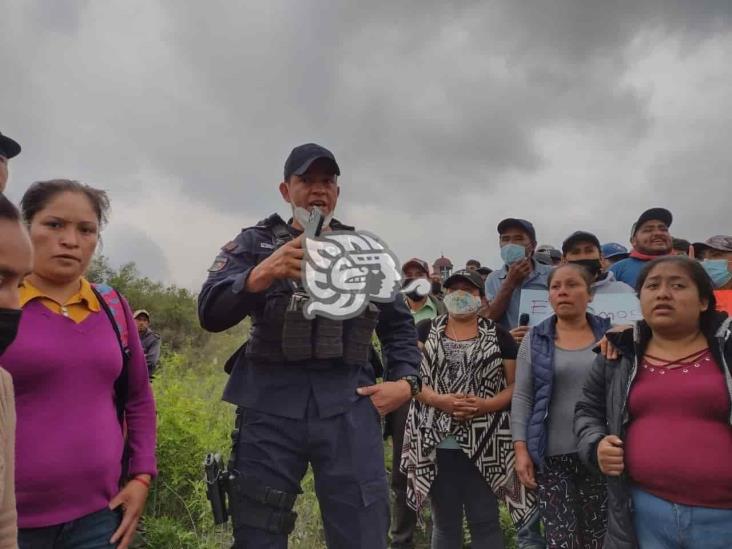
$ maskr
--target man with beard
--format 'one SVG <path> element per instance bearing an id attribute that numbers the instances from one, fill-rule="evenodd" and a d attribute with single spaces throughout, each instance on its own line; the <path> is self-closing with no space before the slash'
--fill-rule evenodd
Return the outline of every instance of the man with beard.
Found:
<path id="1" fill-rule="evenodd" d="M 20 283 L 32 268 L 32 250 L 30 240 L 25 227 L 21 222 L 18 210 L 4 195 L 0 193 L 0 269 L 0 364 L 2 360 L 2 355 L 15 338 L 21 317 L 19 289 Z M 8 549 L 17 547 L 17 520 L 15 500 L 14 467 L 15 435 L 15 406 L 12 382 L 9 374 L 0 367 L 0 549 Z"/>
<path id="2" fill-rule="evenodd" d="M 199 319 L 204 329 L 219 333 L 250 317 L 252 325 L 247 343 L 230 359 L 231 375 L 223 399 L 238 406 L 232 458 L 229 496 L 236 548 L 285 548 L 296 517 L 292 509 L 309 464 L 312 468 L 328 547 L 386 549 L 389 518 L 387 477 L 384 462 L 380 417 L 400 407 L 422 389 L 418 374 L 420 359 L 414 322 L 401 295 L 387 303 L 371 303 L 361 316 L 343 321 L 320 317 L 309 320 L 303 316 L 300 286 L 304 254 L 304 230 L 315 207 L 324 216 L 323 231 L 354 231 L 333 218 L 339 191 L 340 169 L 331 151 L 312 143 L 294 148 L 285 162 L 284 179 L 278 187 L 282 198 L 292 207 L 293 218 L 286 223 L 276 213 L 238 235 L 218 252 L 199 297 Z M 386 380 L 378 385 L 368 356 L 373 329 L 379 337 L 387 367 Z"/>
<path id="3" fill-rule="evenodd" d="M 642 213 L 636 222 L 632 226 L 630 243 L 632 247 L 629 257 L 612 265 L 609 270 L 614 274 L 616 279 L 629 285 L 634 288 L 640 272 L 647 262 L 659 257 L 670 254 L 672 250 L 672 238 L 669 231 L 673 218 L 669 210 L 662 208 L 651 208 Z"/>

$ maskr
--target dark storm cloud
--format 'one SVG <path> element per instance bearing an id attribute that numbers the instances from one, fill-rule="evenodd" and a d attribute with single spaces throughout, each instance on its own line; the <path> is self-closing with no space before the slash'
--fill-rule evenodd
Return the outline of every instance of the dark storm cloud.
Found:
<path id="1" fill-rule="evenodd" d="M 170 280 L 171 274 L 165 255 L 161 247 L 144 231 L 136 227 L 123 223 L 119 223 L 110 227 L 104 234 L 104 245 L 101 250 L 109 259 L 113 267 L 119 267 L 130 262 L 133 258 L 141 274 L 155 280 Z"/>
<path id="2" fill-rule="evenodd" d="M 699 46 L 732 29 L 732 4 L 728 0 L 562 1 L 527 2 L 503 1 L 308 2 L 276 1 L 253 3 L 213 2 L 16 2 L 7 5 L 0 23 L 0 130 L 21 140 L 25 153 L 13 162 L 10 193 L 16 198 L 31 180 L 62 176 L 76 178 L 110 189 L 114 203 L 134 205 L 144 200 L 149 186 L 161 186 L 227 216 L 252 221 L 281 206 L 276 188 L 288 150 L 300 142 L 317 141 L 333 149 L 343 169 L 343 209 L 360 223 L 384 220 L 376 217 L 387 211 L 393 221 L 383 227 L 405 252 L 410 245 L 398 224 L 407 218 L 427 226 L 463 214 L 468 196 L 478 228 L 469 243 L 477 248 L 507 208 L 524 209 L 555 241 L 572 223 L 553 214 L 569 202 L 573 220 L 611 233 L 613 221 L 595 201 L 597 190 L 613 182 L 613 162 L 605 163 L 606 171 L 574 180 L 565 173 L 541 175 L 556 168 L 551 139 L 561 131 L 577 133 L 609 155 L 632 162 L 632 151 L 652 135 L 659 115 L 649 108 L 654 91 L 633 86 L 625 78 L 638 56 L 670 38 L 682 45 L 679 55 L 693 55 Z M 677 194 L 698 163 L 705 166 L 704 180 L 711 193 L 727 184 L 728 154 L 716 143 L 691 143 L 678 156 L 653 158 L 648 185 L 638 191 L 643 200 L 663 183 Z M 620 235 L 638 207 L 632 197 L 608 195 L 623 212 Z M 169 211 L 150 218 L 148 232 L 154 240 L 157 224 L 168 223 Z M 538 193 L 516 195 L 523 180 L 545 187 Z M 706 223 L 719 225 L 724 213 L 718 208 Z M 445 253 L 457 237 L 447 226 Z M 591 191 L 575 196 L 566 189 L 580 189 L 593 184 Z M 726 122 L 716 131 L 728 134 L 732 123 Z"/>

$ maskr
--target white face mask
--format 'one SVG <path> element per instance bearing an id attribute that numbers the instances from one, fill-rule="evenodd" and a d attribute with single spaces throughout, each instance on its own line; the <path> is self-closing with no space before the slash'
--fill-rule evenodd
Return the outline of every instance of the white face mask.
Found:
<path id="1" fill-rule="evenodd" d="M 308 224 L 310 216 L 310 211 L 307 209 L 302 207 L 296 206 L 292 204 L 293 219 L 295 219 L 303 228 Z M 324 216 L 324 220 L 323 222 L 322 229 L 326 229 L 329 225 L 333 217 L 333 211 Z"/>

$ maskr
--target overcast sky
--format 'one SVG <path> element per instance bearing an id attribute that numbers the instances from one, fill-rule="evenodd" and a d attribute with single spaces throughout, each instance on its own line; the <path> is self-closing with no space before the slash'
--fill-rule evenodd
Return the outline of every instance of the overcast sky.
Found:
<path id="1" fill-rule="evenodd" d="M 353 2 L 308 0 L 241 2 L 11 0 L 4 2 L 0 23 L 0 130 L 21 142 L 24 152 L 10 163 L 9 197 L 17 200 L 33 180 L 70 177 L 108 190 L 112 200 L 112 220 L 104 235 L 104 252 L 117 264 L 134 260 L 146 275 L 197 290 L 220 246 L 273 211 L 289 213 L 277 190 L 285 158 L 293 146 L 313 140 L 333 150 L 342 169 L 338 219 L 379 234 L 403 260 L 417 255 L 432 263 L 442 252 L 459 265 L 472 256 L 493 267 L 499 266 L 496 224 L 505 216 L 525 217 L 535 222 L 539 242 L 557 245 L 574 229 L 594 230 L 601 241 L 627 242 L 631 222 L 648 206 L 667 206 L 675 215 L 672 234 L 693 240 L 732 232 L 732 151 L 732 2 L 728 0 L 543 0 L 539 2 L 422 0 Z"/>

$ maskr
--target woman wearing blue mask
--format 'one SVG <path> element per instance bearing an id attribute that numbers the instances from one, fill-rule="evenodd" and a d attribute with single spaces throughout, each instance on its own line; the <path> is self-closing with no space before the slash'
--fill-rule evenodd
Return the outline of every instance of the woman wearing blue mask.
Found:
<path id="1" fill-rule="evenodd" d="M 483 288 L 482 278 L 476 272 L 458 271 L 444 282 L 446 314 L 434 319 L 424 348 L 421 369 L 423 389 L 418 402 L 412 402 L 404 436 L 401 468 L 408 478 L 407 496 L 410 507 L 419 512 L 429 495 L 431 501 L 433 522 L 432 549 L 462 547 L 464 514 L 467 519 L 473 549 L 504 547 L 498 516 L 498 499 L 505 499 L 514 521 L 518 526 L 523 525 L 534 508 L 532 497 L 516 479 L 508 413 L 512 395 L 517 347 L 510 334 L 494 322 L 478 316 Z"/>

